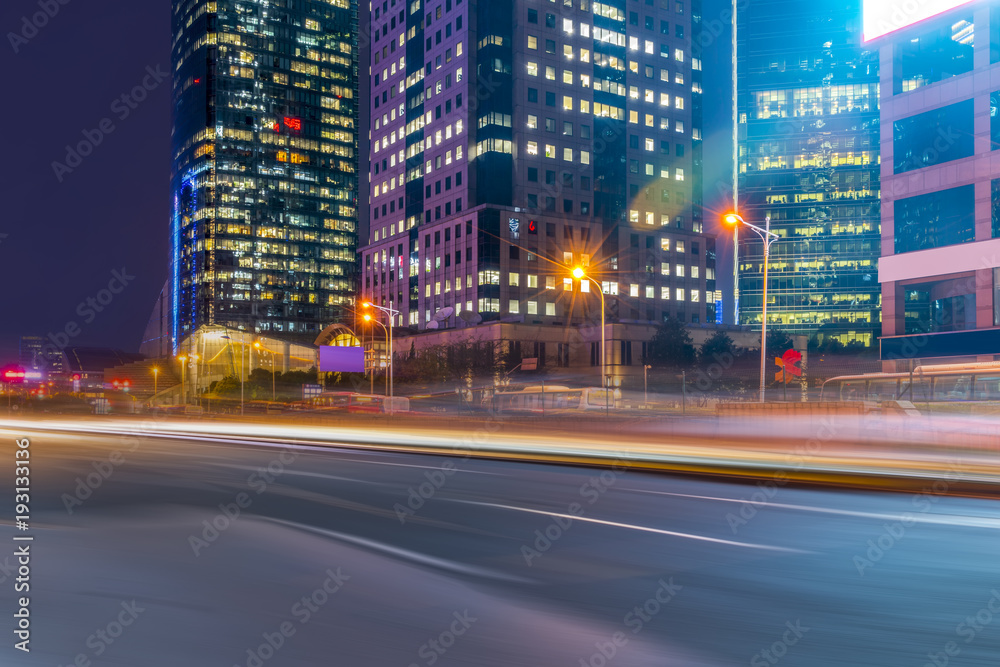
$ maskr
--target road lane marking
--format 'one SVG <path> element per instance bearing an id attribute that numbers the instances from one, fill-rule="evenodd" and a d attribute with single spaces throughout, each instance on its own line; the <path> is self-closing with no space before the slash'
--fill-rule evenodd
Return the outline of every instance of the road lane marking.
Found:
<path id="1" fill-rule="evenodd" d="M 911 511 L 894 514 L 847 510 L 761 501 L 756 501 L 747 498 L 741 499 L 657 491 L 653 490 L 620 488 L 619 490 L 704 500 L 744 504 L 749 503 L 756 507 L 770 507 L 808 512 L 882 520 L 898 521 L 911 516 L 916 522 L 921 523 L 1000 529 L 1000 518 L 978 517 L 922 511 L 916 508 Z M 935 494 L 926 494 L 937 498 L 942 497 Z"/>
<path id="2" fill-rule="evenodd" d="M 452 499 L 453 502 L 499 508 L 567 519 L 575 521 L 580 521 L 615 527 L 695 540 L 746 548 L 800 554 L 813 554 L 817 552 L 785 547 L 749 543 L 686 533 L 611 521 L 584 516 L 539 510 L 495 503 Z"/>
<path id="3" fill-rule="evenodd" d="M 309 525 L 271 517 L 257 516 L 259 520 L 264 521 L 346 542 L 420 564 L 468 576 L 494 579 L 527 584 L 536 584 L 536 581 L 515 575 L 511 575 L 484 568 L 460 563 L 357 536 Z"/>

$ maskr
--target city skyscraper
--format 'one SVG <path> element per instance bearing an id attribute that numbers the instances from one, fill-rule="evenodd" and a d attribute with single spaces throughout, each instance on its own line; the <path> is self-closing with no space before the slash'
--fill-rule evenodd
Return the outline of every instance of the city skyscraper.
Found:
<path id="1" fill-rule="evenodd" d="M 600 302 L 588 281 L 573 281 L 569 270 L 580 264 L 604 287 L 609 320 L 658 322 L 671 315 L 699 324 L 715 320 L 714 239 L 704 236 L 701 208 L 701 65 L 690 48 L 700 30 L 700 2 L 665 0 L 503 0 L 475 5 L 463 0 L 387 0 L 373 5 L 371 130 L 371 237 L 363 252 L 363 296 L 400 311 L 396 324 L 436 328 L 435 314 L 450 307 L 468 316 L 448 325 L 463 326 L 483 318 L 553 324 L 596 320 Z"/>
<path id="2" fill-rule="evenodd" d="M 789 333 L 831 337 L 845 344 L 855 341 L 868 345 L 875 343 L 880 329 L 880 290 L 876 268 L 880 251 L 879 124 L 879 62 L 877 52 L 862 45 L 862 0 L 802 2 L 798 0 L 758 0 L 737 4 L 735 76 L 736 92 L 736 205 L 745 220 L 760 227 L 770 215 L 772 230 L 782 238 L 770 249 L 767 322 Z M 738 249 L 738 323 L 760 326 L 762 321 L 763 246 L 756 234 L 743 229 Z"/>
<path id="3" fill-rule="evenodd" d="M 260 0 L 174 0 L 172 31 L 173 98 L 171 260 L 170 286 L 172 341 L 175 352 L 180 340 L 205 323 L 289 335 L 315 335 L 340 315 L 340 307 L 353 301 L 356 282 L 357 216 L 357 3 L 348 1 L 277 3 Z"/>
<path id="4" fill-rule="evenodd" d="M 909 20 L 898 30 L 871 42 L 881 53 L 882 146 L 884 195 L 882 213 L 883 246 L 879 272 L 884 310 L 880 353 L 885 371 L 907 371 L 924 363 L 994 361 L 1000 351 L 1000 163 L 996 162 L 1000 139 L 1000 7 L 993 1 L 960 5 L 921 21 L 903 13 Z M 934 397 L 978 396 L 989 379 L 980 378 L 974 387 L 938 380 L 934 387 Z"/>

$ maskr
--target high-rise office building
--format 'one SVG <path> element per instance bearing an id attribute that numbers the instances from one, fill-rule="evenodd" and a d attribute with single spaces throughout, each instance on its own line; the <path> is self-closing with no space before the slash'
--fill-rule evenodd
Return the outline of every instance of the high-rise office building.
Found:
<path id="1" fill-rule="evenodd" d="M 604 289 L 609 320 L 658 322 L 671 315 L 700 324 L 715 319 L 714 239 L 704 236 L 700 192 L 701 150 L 701 65 L 690 48 L 700 29 L 700 2 L 669 0 L 501 0 L 477 4 L 464 0 L 386 0 L 374 4 L 371 73 L 371 238 L 362 252 L 362 295 L 401 312 L 396 323 L 422 329 L 437 326 L 435 315 L 451 307 L 468 318 L 447 320 L 447 326 L 464 326 L 481 318 L 548 324 L 592 321 L 598 317 L 600 304 L 592 284 L 571 279 L 570 269 L 581 264 Z"/>
<path id="2" fill-rule="evenodd" d="M 60 373 L 63 368 L 63 360 L 62 351 L 54 346 L 48 339 L 38 336 L 21 336 L 19 342 L 19 353 L 18 360 L 20 365 L 26 370 L 46 370 L 50 375 Z"/>
<path id="3" fill-rule="evenodd" d="M 885 370 L 905 371 L 928 361 L 992 361 L 1000 357 L 1000 99 L 1000 5 L 996 2 L 954 2 L 955 8 L 924 20 L 927 12 L 888 14 L 884 23 L 875 14 L 869 26 L 875 37 L 889 28 L 899 28 L 871 42 L 881 53 L 882 182 L 883 186 L 882 224 L 883 240 L 879 272 L 884 310 L 881 354 Z M 949 397 L 965 397 L 972 388 L 939 382 L 935 391 Z"/>
<path id="4" fill-rule="evenodd" d="M 877 52 L 864 47 L 861 30 L 862 0 L 815 0 L 758 0 L 737 4 L 735 76 L 736 95 L 736 205 L 745 221 L 762 226 L 769 215 L 772 230 L 782 238 L 771 247 L 768 286 L 767 322 L 790 333 L 834 338 L 843 343 L 875 344 L 880 325 L 880 291 L 877 274 L 880 241 L 879 168 L 879 64 Z M 743 228 L 738 249 L 738 323 L 761 326 L 763 298 L 763 246 L 757 235 Z"/>
<path id="5" fill-rule="evenodd" d="M 357 215 L 357 4 L 351 0 L 335 0 L 280 3 L 257 0 L 173 0 L 173 95 L 171 260 L 170 291 L 173 347 L 201 325 L 210 324 L 288 335 L 315 335 L 339 315 L 340 306 L 352 302 L 356 283 Z"/>

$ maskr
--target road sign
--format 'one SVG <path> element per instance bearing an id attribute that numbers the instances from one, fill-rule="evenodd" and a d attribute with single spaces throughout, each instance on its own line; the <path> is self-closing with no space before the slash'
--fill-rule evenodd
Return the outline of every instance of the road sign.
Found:
<path id="1" fill-rule="evenodd" d="M 537 366 L 538 358 L 523 358 L 521 364 L 521 371 L 532 371 L 537 370 Z"/>

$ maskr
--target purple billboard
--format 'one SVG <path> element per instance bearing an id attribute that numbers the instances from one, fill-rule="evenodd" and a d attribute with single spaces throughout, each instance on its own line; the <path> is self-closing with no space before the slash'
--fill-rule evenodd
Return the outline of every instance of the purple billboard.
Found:
<path id="1" fill-rule="evenodd" d="M 356 372 L 363 373 L 365 370 L 364 347 L 321 346 L 320 351 L 320 372 Z"/>

